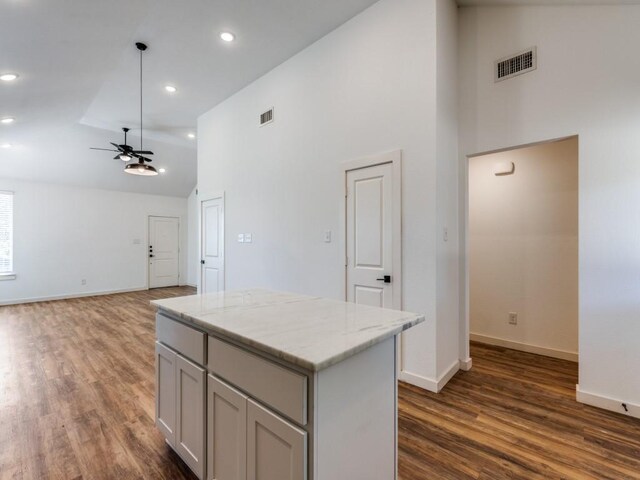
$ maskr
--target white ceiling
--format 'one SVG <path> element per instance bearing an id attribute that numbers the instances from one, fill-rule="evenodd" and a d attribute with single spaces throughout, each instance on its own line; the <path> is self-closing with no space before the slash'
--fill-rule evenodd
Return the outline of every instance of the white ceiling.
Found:
<path id="1" fill-rule="evenodd" d="M 372 4 L 377 0 L 2 0 L 0 6 L 0 72 L 17 72 L 21 77 L 14 83 L 0 82 L 0 116 L 16 117 L 13 125 L 0 125 L 0 143 L 12 143 L 14 148 L 0 150 L 0 177 L 62 182 L 107 188 L 186 196 L 195 184 L 196 173 L 195 142 L 186 138 L 187 132 L 195 131 L 197 117 Z M 107 152 L 88 151 L 89 146 L 102 146 L 121 139 L 120 128 L 125 125 L 135 129 L 138 124 L 138 52 L 133 44 L 137 41 L 148 43 L 149 49 L 144 55 L 144 136 L 152 141 L 149 145 L 155 152 L 154 165 L 166 164 L 169 173 L 162 178 L 142 179 L 125 175 Z M 237 42 L 224 44 L 217 35 L 225 29 L 237 34 Z M 166 84 L 176 85 L 178 92 L 170 96 L 163 90 Z"/>

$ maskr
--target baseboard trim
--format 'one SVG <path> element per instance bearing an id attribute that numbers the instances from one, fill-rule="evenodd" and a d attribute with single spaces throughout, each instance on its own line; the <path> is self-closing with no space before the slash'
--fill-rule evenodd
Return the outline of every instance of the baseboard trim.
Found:
<path id="1" fill-rule="evenodd" d="M 460 359 L 459 362 L 459 368 L 464 371 L 467 371 L 471 370 L 472 366 L 472 358 L 470 357 L 466 359 Z"/>
<path id="2" fill-rule="evenodd" d="M 560 359 L 578 362 L 579 357 L 578 353 L 527 344 L 489 336 L 478 334 L 470 333 L 469 337 L 471 341 L 497 346 L 499 346 L 511 349 Z"/>
<path id="3" fill-rule="evenodd" d="M 627 402 L 581 390 L 579 384 L 576 387 L 576 400 L 581 403 L 618 413 L 635 418 L 640 418 L 640 405 Z M 627 409 L 626 411 L 623 405 L 624 403 Z"/>
<path id="4" fill-rule="evenodd" d="M 444 373 L 439 376 L 438 379 L 434 379 L 403 370 L 399 375 L 399 380 L 406 382 L 423 389 L 436 393 L 440 392 L 442 389 L 448 382 L 458 371 L 460 367 L 459 361 L 455 361 L 451 366 L 446 369 Z"/>
<path id="5" fill-rule="evenodd" d="M 0 301 L 0 306 L 4 306 L 51 301 L 63 300 L 77 298 L 96 296 L 108 295 L 122 293 L 127 293 L 147 290 L 147 287 L 139 287 L 135 288 L 123 289 L 105 291 L 85 292 L 72 294 L 48 296 L 46 297 L 34 297 L 30 298 L 5 301 Z"/>

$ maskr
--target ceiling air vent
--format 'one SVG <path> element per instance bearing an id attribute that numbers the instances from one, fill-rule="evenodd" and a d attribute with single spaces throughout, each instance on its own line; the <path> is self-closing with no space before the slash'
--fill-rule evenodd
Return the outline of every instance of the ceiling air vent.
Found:
<path id="1" fill-rule="evenodd" d="M 274 109 L 272 108 L 267 111 L 261 114 L 260 117 L 260 126 L 263 126 L 272 122 L 273 122 L 274 118 Z"/>
<path id="2" fill-rule="evenodd" d="M 495 63 L 495 83 L 519 75 L 529 72 L 537 68 L 537 56 L 536 47 L 533 47 L 517 54 L 497 60 Z"/>

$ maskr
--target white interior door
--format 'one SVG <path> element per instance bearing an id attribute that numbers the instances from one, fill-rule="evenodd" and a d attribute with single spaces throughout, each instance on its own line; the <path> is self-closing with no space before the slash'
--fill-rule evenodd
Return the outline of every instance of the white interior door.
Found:
<path id="1" fill-rule="evenodd" d="M 173 286 L 179 285 L 179 219 L 174 217 L 161 217 L 149 216 L 149 288 L 153 288 Z"/>
<path id="2" fill-rule="evenodd" d="M 220 197 L 201 202 L 201 272 L 200 293 L 206 293 L 215 292 L 224 290 L 224 198 Z"/>
<path id="3" fill-rule="evenodd" d="M 347 248 L 346 275 L 347 301 L 385 308 L 394 308 L 394 264 L 394 247 L 393 242 L 394 220 L 394 196 L 393 167 L 392 163 L 388 163 L 349 171 L 346 175 L 347 187 L 346 213 L 347 229 L 346 250 Z"/>

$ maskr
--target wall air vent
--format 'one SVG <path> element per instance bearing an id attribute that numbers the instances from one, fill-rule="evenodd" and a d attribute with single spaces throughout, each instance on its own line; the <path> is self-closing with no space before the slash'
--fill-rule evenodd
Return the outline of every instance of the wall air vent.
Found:
<path id="1" fill-rule="evenodd" d="M 536 47 L 533 47 L 517 54 L 500 59 L 496 61 L 494 70 L 495 74 L 495 83 L 519 75 L 529 72 L 537 68 L 537 54 Z"/>
<path id="2" fill-rule="evenodd" d="M 274 109 L 272 108 L 267 111 L 261 114 L 260 117 L 260 126 L 263 126 L 267 124 L 272 123 L 274 119 Z"/>

